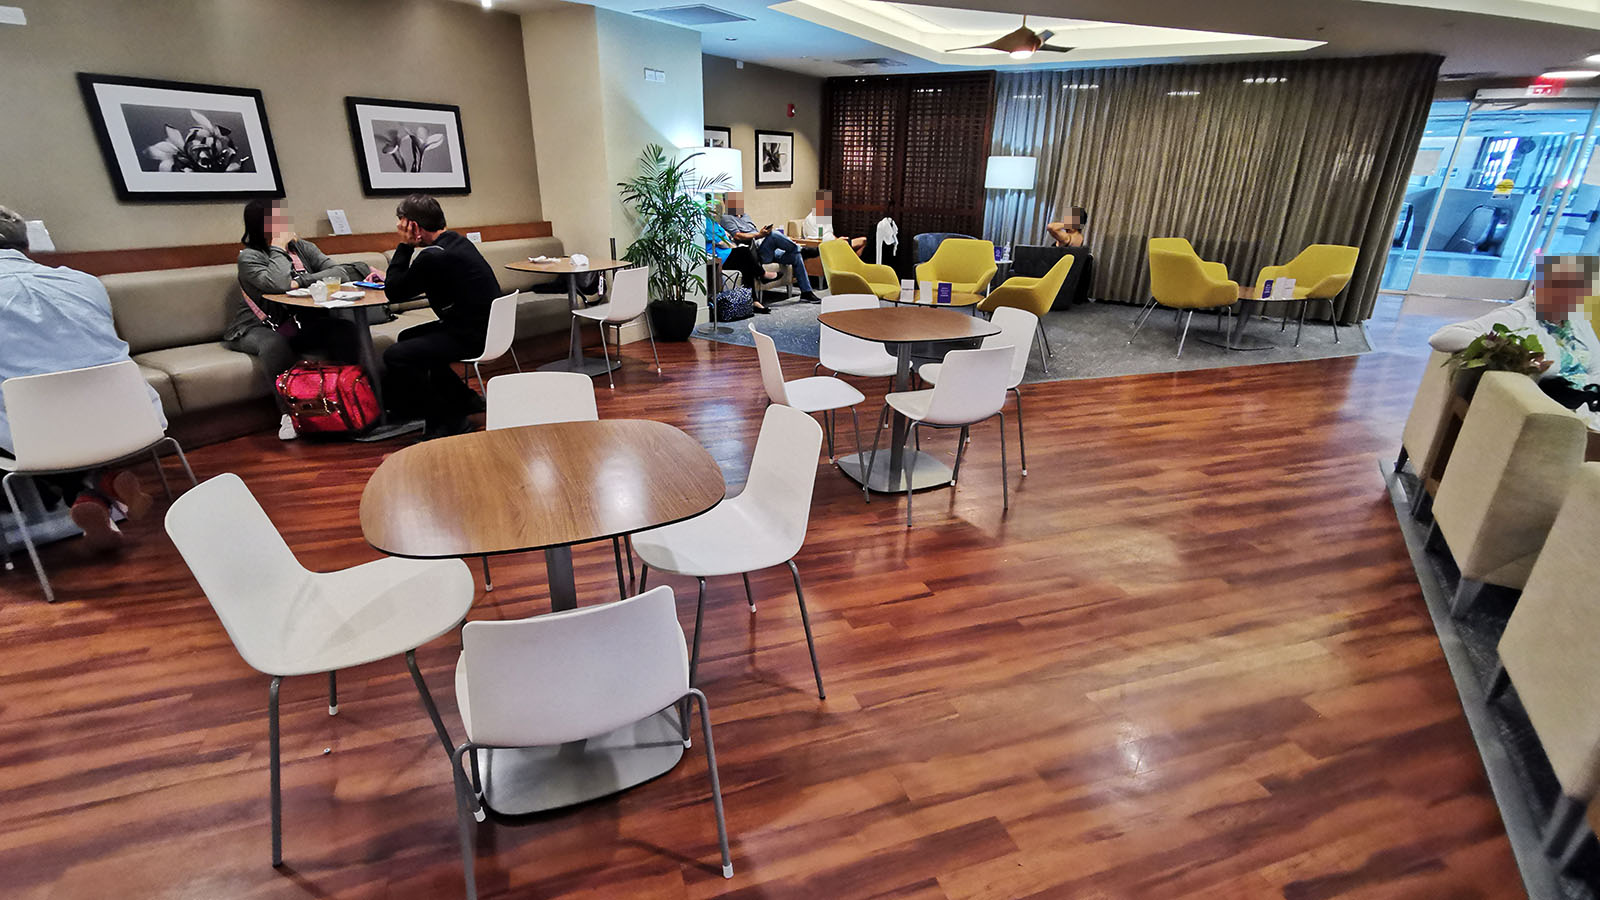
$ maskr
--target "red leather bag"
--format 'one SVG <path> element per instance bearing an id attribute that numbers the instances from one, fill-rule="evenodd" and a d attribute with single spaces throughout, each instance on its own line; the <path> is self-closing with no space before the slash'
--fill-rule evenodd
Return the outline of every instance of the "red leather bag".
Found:
<path id="1" fill-rule="evenodd" d="M 375 393 L 364 371 L 358 366 L 324 364 L 305 360 L 279 375 L 276 381 L 276 390 L 296 429 L 301 434 L 358 434 L 366 432 L 378 421 L 380 410 Z"/>

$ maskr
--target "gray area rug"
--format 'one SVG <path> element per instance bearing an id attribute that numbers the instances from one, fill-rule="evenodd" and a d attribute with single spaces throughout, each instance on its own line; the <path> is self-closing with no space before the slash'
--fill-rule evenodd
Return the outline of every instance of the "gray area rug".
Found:
<path id="1" fill-rule="evenodd" d="M 1029 383 L 1193 370 L 1242 365 L 1291 362 L 1362 354 L 1372 349 L 1362 328 L 1341 326 L 1337 344 L 1328 323 L 1307 320 L 1299 348 L 1294 347 L 1295 323 L 1281 331 L 1278 319 L 1253 319 L 1248 334 L 1273 342 L 1273 349 L 1258 351 L 1231 351 L 1205 343 L 1198 338 L 1217 336 L 1216 315 L 1196 312 L 1181 358 L 1175 358 L 1177 333 L 1172 310 L 1156 310 L 1131 346 L 1128 342 L 1139 308 L 1127 304 L 1091 303 L 1048 313 L 1042 322 L 1054 353 L 1047 373 L 1034 352 L 1025 381 Z M 753 321 L 762 332 L 772 336 L 779 352 L 818 357 L 820 305 L 795 302 L 776 302 L 771 314 L 726 324 L 731 334 L 711 334 L 709 324 L 695 330 L 695 337 L 753 347 L 748 328 Z"/>

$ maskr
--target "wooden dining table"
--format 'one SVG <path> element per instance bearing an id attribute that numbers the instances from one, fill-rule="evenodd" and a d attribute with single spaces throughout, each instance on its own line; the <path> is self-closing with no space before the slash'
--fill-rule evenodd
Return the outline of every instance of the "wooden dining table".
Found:
<path id="1" fill-rule="evenodd" d="M 720 468 L 700 444 L 677 428 L 657 421 L 624 419 L 550 424 L 469 433 L 408 446 L 385 459 L 368 481 L 360 503 L 362 535 L 374 548 L 394 556 L 428 559 L 475 557 L 543 550 L 553 612 L 578 606 L 571 546 L 639 532 L 687 519 L 709 510 L 724 498 L 726 487 Z M 619 791 L 669 771 L 682 756 L 682 726 L 675 706 L 602 737 L 561 747 L 478 750 L 486 803 L 498 812 L 514 815 L 567 806 Z"/>
<path id="2" fill-rule="evenodd" d="M 934 353 L 955 343 L 974 342 L 999 333 L 1000 329 L 986 319 L 945 309 L 931 309 L 920 304 L 827 312 L 818 316 L 821 325 L 860 339 L 883 344 L 897 359 L 895 392 L 909 391 L 912 359 L 916 348 L 932 346 Z M 869 451 L 837 458 L 837 466 L 848 476 L 875 492 L 894 493 L 905 491 L 905 441 L 910 422 L 898 412 L 893 412 L 890 445 L 868 472 Z M 937 458 L 917 450 L 911 450 L 916 456 L 912 489 L 917 490 L 948 485 L 952 469 Z"/>
<path id="3" fill-rule="evenodd" d="M 578 310 L 582 304 L 576 285 L 575 275 L 587 273 L 601 273 L 633 267 L 634 263 L 612 259 L 591 259 L 583 266 L 573 265 L 570 256 L 542 261 L 527 260 L 508 263 L 505 268 L 515 271 L 567 276 L 569 310 Z M 603 375 L 622 366 L 620 359 L 612 362 L 608 368 L 605 359 L 586 357 L 582 352 L 582 340 L 580 332 L 580 320 L 575 316 L 571 319 L 569 339 L 569 355 L 565 358 L 541 365 L 539 371 L 564 371 L 579 372 L 592 376 Z"/>

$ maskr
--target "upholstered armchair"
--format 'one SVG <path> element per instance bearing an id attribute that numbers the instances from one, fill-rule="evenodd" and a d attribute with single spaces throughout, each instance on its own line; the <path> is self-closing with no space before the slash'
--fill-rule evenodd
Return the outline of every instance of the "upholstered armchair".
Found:
<path id="1" fill-rule="evenodd" d="M 978 305 L 979 311 L 990 312 L 1002 307 L 1012 307 L 1028 311 L 1041 319 L 1039 347 L 1041 366 L 1045 372 L 1049 373 L 1046 355 L 1053 352 L 1049 348 L 1042 323 L 1043 317 L 1051 308 L 1077 258 L 1071 255 L 1064 255 L 1041 277 L 1012 276 L 989 293 Z"/>
<path id="2" fill-rule="evenodd" d="M 1433 505 L 1435 537 L 1442 536 L 1462 575 L 1451 605 L 1452 615 L 1465 615 L 1487 583 L 1520 590 L 1524 587 L 1586 450 L 1587 429 L 1583 421 L 1542 392 L 1529 376 L 1506 372 L 1487 372 L 1481 378 L 1448 461 Z"/>
<path id="3" fill-rule="evenodd" d="M 838 238 L 820 243 L 818 251 L 830 293 L 834 295 L 851 294 L 873 294 L 883 299 L 894 300 L 900 296 L 900 281 L 894 270 L 886 265 L 867 263 L 858 257 L 847 241 Z"/>
<path id="4" fill-rule="evenodd" d="M 1412 498 L 1411 510 L 1414 517 L 1426 521 L 1428 498 L 1431 488 L 1427 481 L 1440 461 L 1440 438 L 1451 418 L 1451 408 L 1454 397 L 1467 391 L 1467 386 L 1479 376 L 1477 370 L 1461 370 L 1447 364 L 1451 354 L 1434 350 L 1428 358 L 1414 401 L 1402 432 L 1402 447 L 1394 467 L 1398 473 L 1410 459 L 1419 480 L 1418 494 Z"/>
<path id="5" fill-rule="evenodd" d="M 1262 288 L 1268 279 L 1293 278 L 1296 282 L 1293 294 L 1294 299 L 1302 301 L 1300 312 L 1300 329 L 1303 329 L 1306 307 L 1317 301 L 1327 302 L 1336 343 L 1339 338 L 1334 298 L 1351 282 L 1360 250 L 1352 246 L 1324 244 L 1313 244 L 1303 250 L 1288 263 L 1264 267 L 1258 276 L 1257 289 Z M 1300 330 L 1296 329 L 1296 347 L 1300 338 Z"/>
<path id="6" fill-rule="evenodd" d="M 929 260 L 916 266 L 916 279 L 920 281 L 951 282 L 953 291 L 960 293 L 978 294 L 986 290 L 998 270 L 995 264 L 993 241 L 959 238 L 947 238 L 941 242 Z"/>
<path id="7" fill-rule="evenodd" d="M 1157 238 L 1150 240 L 1148 252 L 1152 301 L 1141 313 L 1129 342 L 1130 346 L 1157 304 L 1186 314 L 1178 340 L 1177 357 L 1181 359 L 1181 353 L 1194 312 L 1201 309 L 1221 310 L 1238 302 L 1238 284 L 1227 278 L 1226 267 L 1220 263 L 1209 263 L 1200 258 L 1184 238 Z"/>

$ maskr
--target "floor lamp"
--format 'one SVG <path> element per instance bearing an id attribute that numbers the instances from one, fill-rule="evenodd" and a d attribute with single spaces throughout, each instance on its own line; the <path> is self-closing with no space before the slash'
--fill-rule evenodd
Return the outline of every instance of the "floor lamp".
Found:
<path id="1" fill-rule="evenodd" d="M 987 160 L 984 188 L 1004 191 L 1021 190 L 1031 191 L 1035 189 L 1037 173 L 1037 158 L 1028 156 L 990 156 Z M 1007 240 L 1006 245 L 1008 249 L 1011 242 Z"/>

